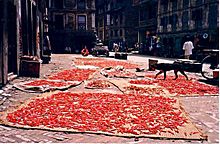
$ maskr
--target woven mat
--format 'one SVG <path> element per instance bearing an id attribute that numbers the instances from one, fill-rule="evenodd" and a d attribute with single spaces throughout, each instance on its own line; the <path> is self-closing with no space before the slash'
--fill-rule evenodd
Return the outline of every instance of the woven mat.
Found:
<path id="1" fill-rule="evenodd" d="M 149 85 L 145 84 L 146 85 L 132 84 L 128 82 L 131 80 L 123 80 L 115 79 L 113 80 L 108 80 L 112 83 L 121 91 L 126 94 L 137 94 L 137 95 L 139 94 L 147 96 L 162 96 L 169 97 L 172 95 L 169 92 L 169 91 L 162 87 L 157 85 L 152 85 L 154 84 Z"/>
<path id="2" fill-rule="evenodd" d="M 46 130 L 76 132 L 80 132 L 118 136 L 127 137 L 137 137 L 162 138 L 180 139 L 201 140 L 206 140 L 207 136 L 205 135 L 193 124 L 177 99 L 173 98 L 157 97 L 153 97 L 144 102 L 147 97 L 115 94 L 107 93 L 81 93 L 59 92 L 52 93 L 47 93 L 40 95 L 25 102 L 17 108 L 12 108 L 5 112 L 0 113 L 0 122 L 5 125 L 21 128 Z M 183 122 L 180 126 L 170 127 L 177 122 Z M 149 108 L 149 105 L 154 110 L 148 113 L 144 110 Z M 144 118 L 155 115 L 149 124 L 147 121 L 151 118 Z M 72 109 L 66 106 L 70 106 L 72 105 L 77 108 Z M 163 111 L 166 113 L 159 113 L 163 108 L 163 104 L 165 109 Z M 172 116 L 172 112 L 179 115 L 176 117 Z M 164 121 L 167 125 L 159 126 L 164 123 L 160 121 Z M 39 116 L 33 115 L 38 113 L 40 112 Z M 158 105 L 157 107 L 153 106 L 154 104 Z M 119 109 L 119 111 L 114 111 L 115 109 Z M 140 115 L 140 119 L 136 117 Z M 171 111 L 167 109 L 170 107 Z M 157 131 L 154 131 L 155 127 Z M 146 129 L 146 124 L 148 125 Z"/>
<path id="3" fill-rule="evenodd" d="M 35 79 L 37 80 L 28 81 L 14 84 L 13 86 L 18 89 L 25 92 L 34 93 L 41 93 L 51 90 L 63 90 L 67 89 L 71 87 L 77 86 L 81 84 L 81 81 L 67 81 L 55 80 L 39 79 Z M 64 86 L 56 86 L 48 85 L 51 83 L 62 83 L 66 85 Z M 48 84 L 41 84 L 43 83 L 36 85 L 31 85 L 32 82 L 33 83 L 40 83 L 41 81 L 48 82 Z M 29 83 L 30 85 L 28 85 Z"/>

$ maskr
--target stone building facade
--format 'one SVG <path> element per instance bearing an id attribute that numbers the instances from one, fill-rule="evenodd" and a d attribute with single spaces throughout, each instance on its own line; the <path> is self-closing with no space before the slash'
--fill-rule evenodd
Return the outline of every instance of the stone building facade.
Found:
<path id="1" fill-rule="evenodd" d="M 135 10 L 132 5 L 133 0 L 97 0 L 96 4 L 97 8 L 96 14 L 97 34 L 99 38 L 100 39 L 107 45 L 108 45 L 111 50 L 114 42 L 120 45 L 127 45 L 127 47 L 133 47 L 136 42 L 137 42 L 137 32 L 135 27 L 137 26 L 138 20 L 137 14 Z"/>
<path id="2" fill-rule="evenodd" d="M 94 43 L 96 39 L 95 36 L 95 0 L 49 0 L 49 33 L 51 40 L 52 48 L 54 53 L 62 53 L 66 52 L 71 53 L 79 53 L 83 47 L 87 46 L 89 49 L 93 47 L 95 43 Z"/>
<path id="3" fill-rule="evenodd" d="M 154 53 L 150 50 L 153 45 L 153 41 L 157 31 L 157 7 L 158 5 L 157 0 L 133 0 L 133 7 L 138 15 L 138 22 L 136 26 L 136 29 L 138 33 L 137 35 L 138 39 L 137 42 L 139 43 L 140 47 L 140 53 L 143 54 L 152 54 Z"/>
<path id="4" fill-rule="evenodd" d="M 195 54 L 203 49 L 218 49 L 219 33 L 219 17 L 218 0 L 125 0 L 97 0 L 96 23 L 98 37 L 106 43 L 111 48 L 113 42 L 120 42 L 125 40 L 128 44 L 128 47 L 134 47 L 135 42 L 139 44 L 139 49 L 141 54 L 156 55 L 167 57 L 173 57 L 180 58 L 183 54 L 182 46 L 188 36 L 192 40 L 195 46 Z"/>
<path id="5" fill-rule="evenodd" d="M 41 59 L 41 52 L 43 44 L 44 25 L 43 18 L 45 14 L 46 9 L 47 5 L 45 0 L 0 0 L 0 46 L 0 87 L 4 85 L 13 77 L 20 75 L 21 63 L 21 59 L 23 56 L 30 57 L 36 57 L 36 59 Z"/>
<path id="6" fill-rule="evenodd" d="M 205 49 L 218 49 L 219 29 L 219 17 L 218 15 L 219 11 L 218 6 L 219 8 L 219 0 L 158 0 L 157 23 L 157 33 L 160 38 L 164 46 L 164 54 L 168 57 L 180 57 L 183 53 L 182 46 L 185 41 L 186 37 L 190 37 L 191 41 L 193 41 L 195 48 L 195 53 L 200 50 Z"/>

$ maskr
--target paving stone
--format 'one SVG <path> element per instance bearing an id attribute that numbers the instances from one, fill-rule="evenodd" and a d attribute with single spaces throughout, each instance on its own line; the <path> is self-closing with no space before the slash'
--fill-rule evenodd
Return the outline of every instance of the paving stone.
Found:
<path id="1" fill-rule="evenodd" d="M 1 141 L 0 139 L 1 142 L 3 139 L 4 142 L 11 143 L 15 142 L 17 141 L 13 139 L 8 137 L 1 137 Z"/>
<path id="2" fill-rule="evenodd" d="M 0 100 L 0 105 L 1 105 L 8 99 L 5 97 Z"/>
<path id="3" fill-rule="evenodd" d="M 0 94 L 5 97 L 11 97 L 11 94 L 4 93 Z"/>
<path id="4" fill-rule="evenodd" d="M 4 130 L 11 131 L 12 129 L 8 127 L 0 125 L 0 128 Z"/>
<path id="5" fill-rule="evenodd" d="M 47 134 L 47 136 L 57 140 L 59 141 L 63 141 L 69 138 L 60 134 L 53 134 L 49 133 L 51 134 Z"/>
<path id="6" fill-rule="evenodd" d="M 6 140 L 3 136 L 0 140 L 0 143 L 7 143 L 8 142 L 7 139 Z"/>
<path id="7" fill-rule="evenodd" d="M 30 142 L 31 140 L 27 138 L 23 137 L 25 136 L 20 135 L 16 135 L 14 136 L 26 142 Z"/>

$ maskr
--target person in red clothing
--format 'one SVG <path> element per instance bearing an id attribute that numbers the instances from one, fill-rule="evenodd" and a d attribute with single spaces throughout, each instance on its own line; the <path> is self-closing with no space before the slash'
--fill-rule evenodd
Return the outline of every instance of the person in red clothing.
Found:
<path id="1" fill-rule="evenodd" d="M 89 52 L 86 46 L 82 49 L 81 54 L 84 56 L 88 56 L 89 54 Z"/>

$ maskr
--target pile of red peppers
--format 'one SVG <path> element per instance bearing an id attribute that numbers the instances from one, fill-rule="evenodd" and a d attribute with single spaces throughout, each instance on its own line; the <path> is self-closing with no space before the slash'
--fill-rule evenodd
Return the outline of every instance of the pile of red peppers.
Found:
<path id="1" fill-rule="evenodd" d="M 68 86 L 74 83 L 70 82 L 60 81 L 54 81 L 43 79 L 39 79 L 41 80 L 37 80 L 30 82 L 26 83 L 23 85 L 30 86 L 43 86 L 47 85 L 51 87 L 63 87 Z"/>
<path id="2" fill-rule="evenodd" d="M 161 96 L 149 97 L 139 95 L 102 93 L 80 93 L 60 92 L 44 98 L 37 99 L 29 103 L 25 106 L 7 115 L 7 120 L 12 123 L 22 125 L 27 125 L 33 127 L 43 126 L 49 128 L 62 128 L 73 129 L 82 132 L 86 131 L 95 132 L 102 132 L 116 134 L 131 134 L 135 135 L 148 134 L 160 134 L 166 132 L 173 133 L 178 132 L 178 128 L 186 124 L 188 120 L 184 117 L 179 109 L 175 107 L 176 99 Z"/>
<path id="3" fill-rule="evenodd" d="M 104 89 L 105 88 L 109 88 L 111 86 L 109 82 L 105 80 L 91 80 L 93 81 L 89 81 L 87 84 L 88 87 L 93 88 L 100 88 Z"/>
<path id="4" fill-rule="evenodd" d="M 88 79 L 90 75 L 94 73 L 97 70 L 89 69 L 73 69 L 69 70 L 65 70 L 52 75 L 48 77 L 48 79 L 53 80 L 59 80 L 74 81 L 83 81 Z"/>

